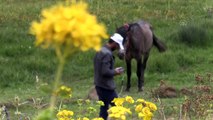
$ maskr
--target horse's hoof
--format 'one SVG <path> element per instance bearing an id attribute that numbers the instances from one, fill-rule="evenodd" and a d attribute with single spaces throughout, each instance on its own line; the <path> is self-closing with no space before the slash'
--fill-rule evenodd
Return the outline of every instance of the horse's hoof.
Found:
<path id="1" fill-rule="evenodd" d="M 130 89 L 128 88 L 125 89 L 126 92 L 130 92 Z"/>
<path id="2" fill-rule="evenodd" d="M 138 91 L 139 92 L 143 92 L 144 89 L 143 88 L 139 88 Z"/>

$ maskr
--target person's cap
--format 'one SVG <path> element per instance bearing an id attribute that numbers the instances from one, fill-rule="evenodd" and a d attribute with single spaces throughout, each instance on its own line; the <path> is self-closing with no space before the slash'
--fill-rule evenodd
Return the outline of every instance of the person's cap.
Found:
<path id="1" fill-rule="evenodd" d="M 123 38 L 120 34 L 116 33 L 114 33 L 113 36 L 110 37 L 112 40 L 119 44 L 120 49 L 123 50 L 124 50 L 123 43 Z"/>

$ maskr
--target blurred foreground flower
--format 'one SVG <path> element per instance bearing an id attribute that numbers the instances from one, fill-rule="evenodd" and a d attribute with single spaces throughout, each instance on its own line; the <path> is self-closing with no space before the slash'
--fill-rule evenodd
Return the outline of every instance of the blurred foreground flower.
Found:
<path id="1" fill-rule="evenodd" d="M 39 116 L 36 116 L 35 120 L 54 120 L 55 119 L 55 115 L 53 110 L 51 109 L 46 109 L 42 111 L 37 115 Z"/>
<path id="2" fill-rule="evenodd" d="M 34 21 L 30 29 L 31 34 L 35 35 L 36 36 L 36 40 L 35 44 L 38 46 L 42 46 L 42 47 L 46 48 L 50 46 L 56 47 L 57 46 L 69 46 L 70 49 L 81 48 L 79 49 L 85 51 L 91 48 L 97 50 L 99 50 L 101 46 L 101 39 L 103 38 L 107 38 L 107 36 L 105 28 L 103 24 L 99 24 L 97 21 L 96 16 L 90 14 L 87 10 L 87 4 L 82 2 L 76 2 L 70 5 L 64 5 L 60 4 L 52 7 L 53 8 L 46 9 L 42 11 L 41 18 L 40 22 Z"/>
<path id="3" fill-rule="evenodd" d="M 72 4 L 71 2 L 70 6 L 68 0 L 66 5 L 62 4 L 58 4 L 48 9 L 44 9 L 41 14 L 41 18 L 40 21 L 36 21 L 32 22 L 30 29 L 30 33 L 36 37 L 36 41 L 35 42 L 36 46 L 40 46 L 44 48 L 52 47 L 54 48 L 59 62 L 58 65 L 52 90 L 52 95 L 50 101 L 50 107 L 49 111 L 51 111 L 49 115 L 52 115 L 52 111 L 54 110 L 56 102 L 57 93 L 65 97 L 71 97 L 71 89 L 61 88 L 57 91 L 60 83 L 65 63 L 67 58 L 75 53 L 79 50 L 84 51 L 91 49 L 98 50 L 101 48 L 101 39 L 108 37 L 105 29 L 104 25 L 97 22 L 96 16 L 90 14 L 87 8 L 87 4 L 83 2 L 76 2 L 76 0 L 72 0 Z M 53 120 L 49 118 L 44 120 Z M 40 118 L 43 118 L 42 113 Z"/>

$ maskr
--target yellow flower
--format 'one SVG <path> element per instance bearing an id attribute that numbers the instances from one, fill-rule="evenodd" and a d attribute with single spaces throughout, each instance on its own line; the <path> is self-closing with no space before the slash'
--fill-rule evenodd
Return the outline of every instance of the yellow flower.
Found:
<path id="1" fill-rule="evenodd" d="M 130 96 L 126 96 L 125 99 L 126 101 L 130 103 L 134 103 L 134 99 Z"/>
<path id="2" fill-rule="evenodd" d="M 138 117 L 141 118 L 143 118 L 143 120 L 151 120 L 153 116 L 153 115 L 149 108 L 148 107 L 144 107 L 140 113 L 138 113 Z"/>
<path id="3" fill-rule="evenodd" d="M 117 106 L 122 106 L 125 100 L 124 98 L 114 98 L 112 102 L 113 103 Z"/>
<path id="4" fill-rule="evenodd" d="M 143 107 L 143 106 L 144 105 L 140 104 L 136 106 L 135 109 L 136 112 L 141 112 Z"/>
<path id="5" fill-rule="evenodd" d="M 61 86 L 56 92 L 56 94 L 62 97 L 63 98 L 71 98 L 72 97 L 72 93 L 71 88 L 70 88 L 66 86 Z"/>
<path id="6" fill-rule="evenodd" d="M 76 119 L 78 120 L 89 120 L 89 118 L 85 117 L 81 118 Z"/>
<path id="7" fill-rule="evenodd" d="M 126 120 L 126 116 L 125 115 L 121 115 L 120 119 L 121 117 L 121 120 Z"/>
<path id="8" fill-rule="evenodd" d="M 137 99 L 136 102 L 143 103 L 146 101 L 143 99 Z"/>
<path id="9" fill-rule="evenodd" d="M 83 120 L 89 120 L 89 118 L 85 117 L 83 117 Z"/>
<path id="10" fill-rule="evenodd" d="M 122 106 L 115 106 L 111 107 L 108 111 L 109 115 L 109 117 L 113 119 L 114 118 L 115 119 L 126 120 L 126 116 L 124 115 L 131 114 L 132 114 L 130 110 L 131 109 L 128 109 Z"/>
<path id="11" fill-rule="evenodd" d="M 142 113 L 146 116 L 153 116 L 153 115 L 149 108 L 147 107 L 145 107 L 142 109 Z"/>
<path id="12" fill-rule="evenodd" d="M 139 118 L 143 118 L 143 120 L 151 120 L 153 118 L 150 116 L 146 116 L 142 113 L 139 113 L 138 116 Z"/>
<path id="13" fill-rule="evenodd" d="M 105 120 L 102 118 L 94 118 L 91 120 Z"/>
<path id="14" fill-rule="evenodd" d="M 38 23 L 38 21 L 33 21 L 30 30 L 31 35 L 35 35 L 36 39 L 35 43 L 37 46 L 41 46 L 46 48 L 50 46 L 56 47 L 57 46 L 70 46 L 67 48 L 73 49 L 78 48 L 81 50 L 85 51 L 89 49 L 92 49 L 99 50 L 101 46 L 101 40 L 102 38 L 106 38 L 108 37 L 106 33 L 105 27 L 103 24 L 99 24 L 96 17 L 88 12 L 87 8 L 87 4 L 82 2 L 74 2 L 70 5 L 65 5 L 59 4 L 52 7 L 48 9 L 43 10 L 41 14 L 41 19 Z"/>
<path id="15" fill-rule="evenodd" d="M 63 110 L 61 112 L 60 110 L 57 114 L 57 116 L 58 120 L 62 120 L 60 119 L 65 120 L 71 119 L 74 114 L 74 112 L 73 111 Z"/>
<path id="16" fill-rule="evenodd" d="M 154 103 L 150 102 L 145 102 L 146 106 L 150 108 L 152 111 L 156 111 L 157 109 L 157 107 Z"/>

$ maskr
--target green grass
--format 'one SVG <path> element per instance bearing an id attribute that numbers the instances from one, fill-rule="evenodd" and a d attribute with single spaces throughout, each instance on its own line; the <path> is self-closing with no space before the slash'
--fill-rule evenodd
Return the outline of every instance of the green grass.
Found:
<path id="1" fill-rule="evenodd" d="M 144 98 L 148 100 L 152 100 L 150 93 L 151 90 L 159 86 L 159 81 L 164 80 L 169 84 L 179 89 L 185 87 L 190 87 L 195 85 L 194 78 L 195 74 L 200 74 L 205 75 L 207 72 L 213 74 L 213 56 L 212 54 L 213 50 L 212 46 L 213 24 L 212 20 L 213 18 L 212 11 L 213 2 L 209 0 L 202 1 L 196 0 L 136 0 L 132 1 L 126 0 L 88 0 L 90 12 L 97 16 L 98 20 L 106 25 L 108 34 L 112 34 L 114 32 L 116 27 L 128 22 L 134 22 L 141 19 L 147 20 L 153 25 L 155 34 L 163 41 L 165 42 L 168 48 L 166 52 L 161 54 L 154 48 L 152 49 L 145 74 L 145 92 L 141 93 L 137 93 L 137 84 L 135 72 L 135 60 L 133 63 L 132 87 L 130 93 L 123 92 L 120 96 L 130 95 L 136 98 Z M 34 47 L 34 42 L 35 38 L 29 34 L 29 29 L 30 25 L 33 20 L 38 20 L 42 9 L 55 4 L 57 0 L 0 0 L 0 73 L 1 71 L 0 78 L 0 103 L 7 103 L 13 101 L 15 96 L 19 96 L 22 101 L 31 98 L 39 98 L 44 97 L 44 101 L 48 101 L 48 95 L 40 91 L 36 88 L 36 76 L 38 76 L 39 80 L 51 84 L 56 70 L 57 62 L 54 51 L 50 49 L 43 50 L 43 49 Z M 93 83 L 93 57 L 95 53 L 94 51 L 89 51 L 85 53 L 78 53 L 67 61 L 63 74 L 63 83 L 70 86 L 73 90 L 73 99 L 85 98 Z M 183 42 L 173 39 L 178 33 L 183 24 L 188 25 L 192 23 L 197 23 L 206 30 L 206 33 L 208 37 L 208 46 L 206 47 L 189 46 Z M 178 105 L 183 102 L 183 98 L 174 99 L 165 99 L 165 103 Z M 119 92 L 121 88 L 121 80 L 123 76 L 120 76 L 115 78 L 117 85 L 117 91 Z M 125 66 L 125 62 L 116 58 L 116 66 Z M 171 115 L 175 116 L 167 106 L 166 115 Z M 27 112 L 30 108 L 29 106 L 24 107 L 20 109 Z M 72 105 L 68 104 L 70 108 L 76 108 L 76 104 Z M 34 114 L 32 109 L 29 114 Z"/>

